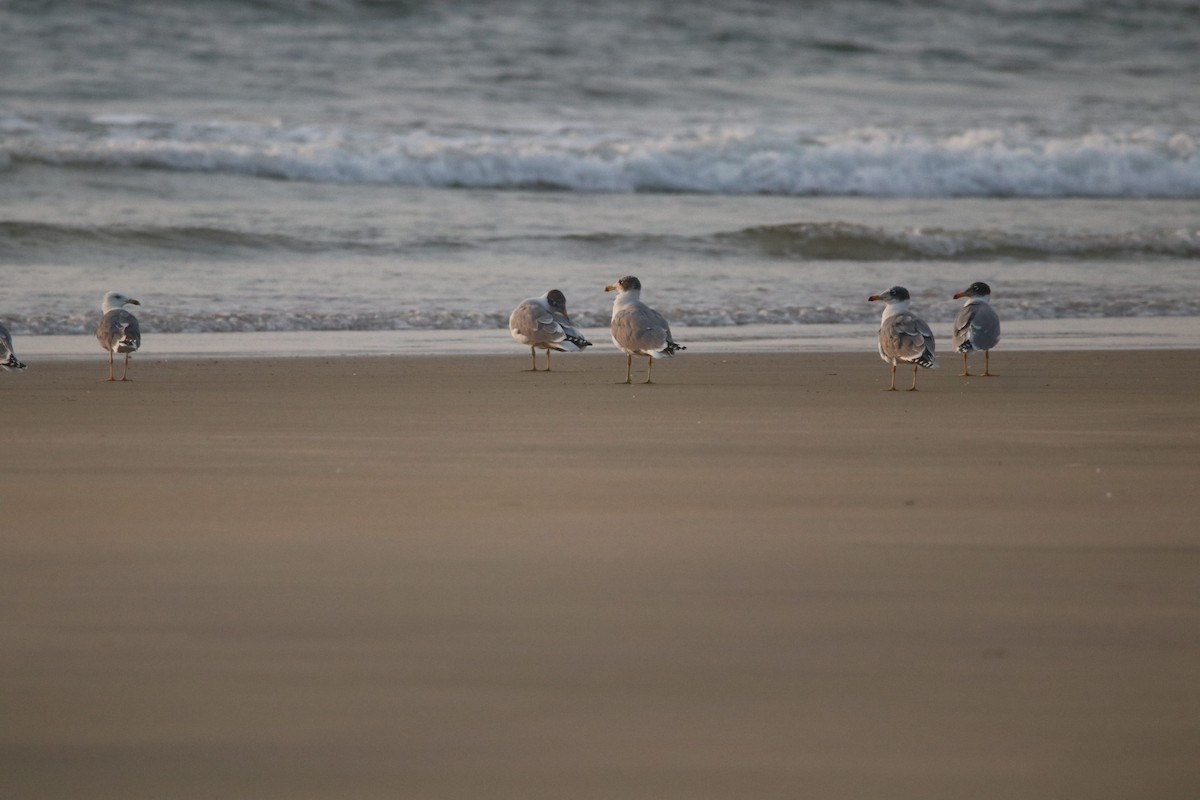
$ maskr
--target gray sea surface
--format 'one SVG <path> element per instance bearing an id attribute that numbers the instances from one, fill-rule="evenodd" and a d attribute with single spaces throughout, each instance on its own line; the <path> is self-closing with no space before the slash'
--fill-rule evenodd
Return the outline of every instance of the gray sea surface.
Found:
<path id="1" fill-rule="evenodd" d="M 115 288 L 137 297 L 148 352 L 156 334 L 258 334 L 260 344 L 289 340 L 264 334 L 337 332 L 318 348 L 422 341 L 429 331 L 492 332 L 503 342 L 508 312 L 522 299 L 560 287 L 578 324 L 603 331 L 611 308 L 602 288 L 625 273 L 641 277 L 645 299 L 706 341 L 790 347 L 833 325 L 830 342 L 859 334 L 878 314 L 865 297 L 899 283 L 911 289 L 917 309 L 934 324 L 947 325 L 957 306 L 950 296 L 976 279 L 989 282 L 1002 319 L 1062 331 L 1064 344 L 1078 319 L 1106 346 L 1131 345 L 1130 324 L 1191 346 L 1200 307 L 1200 10 L 1185 2 L 731 2 L 513 2 L 499 3 L 245 2 L 8 3 L 0 13 L 0 320 L 21 340 L 87 335 L 96 322 L 101 294 Z"/>

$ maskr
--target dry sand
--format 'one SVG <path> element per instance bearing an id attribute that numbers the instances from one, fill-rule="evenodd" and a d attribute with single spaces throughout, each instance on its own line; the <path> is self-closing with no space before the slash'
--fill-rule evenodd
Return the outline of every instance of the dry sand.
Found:
<path id="1" fill-rule="evenodd" d="M 1200 797 L 1200 352 L 1010 353 L 992 359 L 999 378 L 959 379 L 953 356 L 914 393 L 884 393 L 887 369 L 873 354 L 686 355 L 656 367 L 657 386 L 617 386 L 625 362 L 612 352 L 557 357 L 553 374 L 527 374 L 528 354 L 516 347 L 510 357 L 211 360 L 135 360 L 132 384 L 103 384 L 104 361 L 38 363 L 22 376 L 0 375 L 4 428 L 0 461 L 0 796 L 14 800 L 586 799 L 933 798 L 1189 798 Z"/>

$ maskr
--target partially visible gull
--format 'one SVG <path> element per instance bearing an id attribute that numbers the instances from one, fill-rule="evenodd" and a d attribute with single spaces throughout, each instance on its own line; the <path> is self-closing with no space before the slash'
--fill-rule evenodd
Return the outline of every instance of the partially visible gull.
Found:
<path id="1" fill-rule="evenodd" d="M 606 286 L 605 291 L 616 291 L 611 324 L 611 334 L 614 344 L 627 355 L 627 372 L 624 384 L 631 383 L 632 356 L 637 355 L 648 357 L 647 384 L 651 383 L 652 364 L 654 359 L 672 357 L 677 351 L 687 349 L 674 341 L 667 321 L 661 314 L 640 301 L 641 284 L 638 278 L 626 275 L 613 284 Z"/>
<path id="2" fill-rule="evenodd" d="M 546 371 L 550 371 L 550 350 L 564 352 L 579 352 L 592 344 L 572 325 L 566 309 L 565 295 L 559 289 L 553 289 L 542 296 L 523 300 L 511 313 L 509 323 L 510 333 L 518 343 L 529 346 L 531 350 L 532 371 L 538 371 L 536 364 L 536 349 L 541 348 L 546 350 Z"/>
<path id="3" fill-rule="evenodd" d="M 909 310 L 910 294 L 905 287 L 895 286 L 881 294 L 869 296 L 869 301 L 881 301 L 885 303 L 880 326 L 878 348 L 881 358 L 891 365 L 891 383 L 888 391 L 895 391 L 895 374 L 898 363 L 913 364 L 913 383 L 909 391 L 917 390 L 917 367 L 936 368 L 934 336 L 926 323 Z"/>
<path id="4" fill-rule="evenodd" d="M 991 289 L 989 285 L 983 282 L 974 282 L 965 290 L 954 295 L 954 299 L 965 299 L 966 301 L 956 316 L 954 324 L 953 342 L 956 348 L 963 356 L 963 376 L 970 376 L 968 364 L 968 353 L 981 350 L 985 353 L 985 369 L 984 376 L 990 376 L 990 350 L 1000 341 L 1000 319 L 990 304 Z"/>
<path id="5" fill-rule="evenodd" d="M 22 371 L 26 368 L 25 364 L 18 360 L 13 349 L 11 335 L 4 325 L 0 325 L 0 368 L 9 371 Z"/>
<path id="6" fill-rule="evenodd" d="M 118 292 L 110 292 L 105 295 L 102 304 L 103 315 L 95 331 L 96 338 L 109 355 L 109 374 L 108 381 L 114 381 L 113 370 L 113 353 L 124 353 L 124 369 L 121 381 L 128 381 L 129 354 L 138 350 L 142 341 L 138 320 L 123 307 L 128 304 L 140 305 L 139 301 Z"/>

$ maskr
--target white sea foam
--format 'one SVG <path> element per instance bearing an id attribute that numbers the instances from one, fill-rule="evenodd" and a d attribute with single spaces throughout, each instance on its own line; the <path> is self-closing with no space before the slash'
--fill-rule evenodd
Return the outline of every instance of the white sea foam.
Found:
<path id="1" fill-rule="evenodd" d="M 823 133 L 787 128 L 711 127 L 652 133 L 614 130 L 354 130 L 324 126 L 283 127 L 269 124 L 198 122 L 167 123 L 134 115 L 106 115 L 88 120 L 94 129 L 80 133 L 69 126 L 31 125 L 28 120 L 0 120 L 0 151 L 13 159 L 59 165 L 214 172 L 323 183 L 396 185 L 421 187 L 544 188 L 583 192 L 673 192 L 743 195 L 922 197 L 1050 197 L 1179 198 L 1200 197 L 1200 157 L 1189 133 L 1163 128 L 1097 132 L 1075 137 L 1037 136 L 1022 128 L 972 130 L 936 135 L 868 128 Z"/>

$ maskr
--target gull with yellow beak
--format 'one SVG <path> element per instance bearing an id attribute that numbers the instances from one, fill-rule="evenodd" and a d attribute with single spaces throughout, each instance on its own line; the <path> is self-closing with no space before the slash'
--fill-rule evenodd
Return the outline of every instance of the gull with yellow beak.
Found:
<path id="1" fill-rule="evenodd" d="M 674 342 L 667 320 L 658 312 L 640 301 L 641 282 L 635 276 L 624 276 L 615 283 L 606 286 L 605 291 L 616 291 L 611 322 L 611 334 L 614 344 L 627 355 L 627 372 L 624 384 L 631 384 L 632 357 L 636 355 L 648 357 L 647 384 L 651 383 L 652 364 L 655 359 L 673 357 L 676 352 L 687 348 Z"/>

